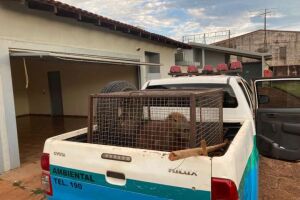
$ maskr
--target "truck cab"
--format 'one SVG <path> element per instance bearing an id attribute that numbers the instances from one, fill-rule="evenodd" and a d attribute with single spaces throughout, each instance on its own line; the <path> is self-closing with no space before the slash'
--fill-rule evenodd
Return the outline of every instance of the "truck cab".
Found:
<path id="1" fill-rule="evenodd" d="M 234 76 L 218 75 L 216 76 L 197 76 L 188 78 L 188 84 L 185 77 L 179 77 L 175 79 L 154 80 L 147 83 L 144 89 L 163 88 L 183 89 L 187 88 L 216 87 L 221 87 L 224 91 L 224 120 L 232 120 L 235 122 L 242 120 L 253 118 L 256 130 L 257 139 L 257 143 L 260 153 L 271 158 L 294 161 L 300 159 L 300 138 L 298 133 L 300 132 L 300 77 L 290 77 L 266 78 L 256 79 L 251 82 L 251 85 L 240 76 Z M 240 97 L 238 102 L 232 98 L 232 93 Z"/>

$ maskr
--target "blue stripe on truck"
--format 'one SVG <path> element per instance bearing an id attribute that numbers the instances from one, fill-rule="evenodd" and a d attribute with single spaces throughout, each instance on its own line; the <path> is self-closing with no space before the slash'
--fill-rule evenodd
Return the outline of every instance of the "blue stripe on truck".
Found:
<path id="1" fill-rule="evenodd" d="M 121 186 L 113 185 L 106 182 L 105 175 L 84 171 L 52 165 L 50 167 L 51 178 L 53 190 L 53 197 L 47 197 L 51 200 L 70 199 L 74 200 L 85 199 L 107 199 L 111 200 L 118 199 L 143 199 L 147 200 L 164 199 L 210 199 L 210 191 L 195 190 L 173 186 L 147 182 L 130 179 L 126 179 L 126 186 Z"/>
<path id="2" fill-rule="evenodd" d="M 162 200 L 165 198 L 161 198 L 153 196 L 140 194 L 123 190 L 117 189 L 110 187 L 96 185 L 82 182 L 75 182 L 71 179 L 65 178 L 60 178 L 60 183 L 53 183 L 53 190 L 54 192 L 52 197 L 48 196 L 48 200 L 105 200 L 132 200 L 136 199 L 151 200 Z M 52 177 L 52 182 L 56 181 L 55 180 L 59 177 Z M 73 188 L 75 187 L 70 184 L 74 185 L 76 183 L 77 188 Z"/>
<path id="3" fill-rule="evenodd" d="M 254 135 L 254 143 L 252 152 L 249 158 L 240 183 L 238 191 L 239 193 L 239 198 L 242 200 L 254 200 L 258 199 L 258 180 L 259 160 L 259 154 L 256 145 L 256 138 Z"/>

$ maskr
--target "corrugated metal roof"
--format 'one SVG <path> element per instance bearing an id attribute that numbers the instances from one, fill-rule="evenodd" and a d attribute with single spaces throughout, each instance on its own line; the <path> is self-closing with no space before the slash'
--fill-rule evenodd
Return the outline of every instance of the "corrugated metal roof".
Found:
<path id="1" fill-rule="evenodd" d="M 173 46 L 180 48 L 191 48 L 188 44 L 181 42 L 175 40 L 161 35 L 150 32 L 134 26 L 110 19 L 94 13 L 89 12 L 61 2 L 53 0 L 25 0 L 27 5 L 30 9 L 34 9 L 51 12 L 58 16 L 65 17 L 73 18 L 79 21 L 93 24 L 101 27 L 131 35 L 141 38 L 161 43 Z"/>

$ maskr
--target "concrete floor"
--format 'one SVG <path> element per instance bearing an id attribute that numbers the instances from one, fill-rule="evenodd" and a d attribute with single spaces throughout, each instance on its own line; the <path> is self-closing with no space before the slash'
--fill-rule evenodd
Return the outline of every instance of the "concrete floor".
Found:
<path id="1" fill-rule="evenodd" d="M 48 116 L 26 116 L 17 118 L 17 124 L 19 144 L 21 163 L 21 167 L 10 171 L 0 175 L 0 199 L 11 200 L 40 200 L 45 198 L 42 192 L 40 181 L 41 174 L 40 163 L 40 157 L 43 150 L 44 143 L 47 138 L 70 131 L 85 127 L 87 126 L 87 118 L 71 117 L 57 117 L 53 118 Z"/>
<path id="2" fill-rule="evenodd" d="M 43 148 L 45 140 L 50 137 L 54 136 L 74 130 L 88 126 L 87 125 L 87 118 L 81 117 L 60 117 L 38 116 L 27 116 L 23 117 L 17 117 L 17 128 L 18 132 L 19 148 L 21 163 L 25 163 L 35 161 L 39 159 L 41 155 Z"/>

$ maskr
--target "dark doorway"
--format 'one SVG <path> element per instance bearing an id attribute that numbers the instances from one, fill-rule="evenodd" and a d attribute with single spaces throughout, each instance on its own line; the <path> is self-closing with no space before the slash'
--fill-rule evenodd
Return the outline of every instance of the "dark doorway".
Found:
<path id="1" fill-rule="evenodd" d="M 51 71 L 53 72 L 48 72 L 48 80 L 50 96 L 51 108 L 51 112 L 52 116 L 63 116 L 63 107 L 62 96 L 61 85 L 60 72 L 58 71 Z"/>

